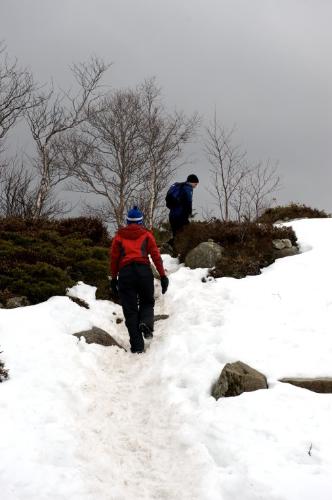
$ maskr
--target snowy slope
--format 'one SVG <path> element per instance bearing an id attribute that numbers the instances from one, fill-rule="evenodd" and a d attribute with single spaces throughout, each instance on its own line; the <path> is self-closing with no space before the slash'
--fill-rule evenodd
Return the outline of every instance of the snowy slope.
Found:
<path id="1" fill-rule="evenodd" d="M 144 355 L 134 355 L 114 347 L 105 348 L 79 341 L 70 334 L 95 325 L 107 330 L 124 346 L 129 347 L 125 326 L 114 321 L 122 314 L 120 307 L 106 301 L 96 301 L 94 288 L 81 284 L 71 291 L 91 304 L 87 311 L 64 297 L 55 297 L 42 304 L 14 310 L 0 310 L 0 348 L 4 351 L 1 356 L 10 372 L 10 380 L 0 385 L 0 500 L 106 500 L 159 499 L 226 500 L 299 500 L 308 499 L 328 500 L 332 498 L 332 395 L 321 395 L 278 382 L 282 376 L 332 376 L 332 339 L 331 335 L 332 307 L 330 252 L 332 237 L 332 219 L 295 221 L 292 225 L 298 236 L 303 254 L 282 259 L 263 271 L 263 275 L 237 280 L 226 278 L 201 283 L 206 270 L 200 269 L 193 271 L 178 265 L 176 260 L 165 256 L 166 267 L 171 271 L 169 292 L 162 297 L 156 284 L 157 305 L 155 313 L 169 313 L 170 319 L 156 323 L 155 337 Z M 244 361 L 267 375 L 270 389 L 215 401 L 210 395 L 210 389 L 225 363 L 238 360 Z"/>

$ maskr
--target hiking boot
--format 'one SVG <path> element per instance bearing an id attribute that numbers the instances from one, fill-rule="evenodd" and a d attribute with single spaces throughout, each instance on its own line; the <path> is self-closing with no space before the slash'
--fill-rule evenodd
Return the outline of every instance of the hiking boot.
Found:
<path id="1" fill-rule="evenodd" d="M 145 339 L 149 339 L 153 338 L 153 333 L 150 327 L 144 323 L 140 323 L 139 328 L 139 330 Z"/>

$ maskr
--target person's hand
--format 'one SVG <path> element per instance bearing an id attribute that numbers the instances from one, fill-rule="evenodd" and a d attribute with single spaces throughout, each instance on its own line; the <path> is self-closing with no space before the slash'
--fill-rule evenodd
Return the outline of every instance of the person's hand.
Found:
<path id="1" fill-rule="evenodd" d="M 169 282 L 169 280 L 167 276 L 165 275 L 166 276 L 162 276 L 160 281 L 161 281 L 162 294 L 165 294 L 168 288 Z"/>
<path id="2" fill-rule="evenodd" d="M 115 298 L 117 298 L 119 296 L 118 289 L 118 279 L 116 278 L 112 278 L 110 284 L 111 291 Z"/>

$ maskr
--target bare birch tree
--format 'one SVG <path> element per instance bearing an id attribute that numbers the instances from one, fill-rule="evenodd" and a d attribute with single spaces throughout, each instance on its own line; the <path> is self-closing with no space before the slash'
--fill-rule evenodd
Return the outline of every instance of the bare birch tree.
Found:
<path id="1" fill-rule="evenodd" d="M 31 94 L 34 88 L 33 78 L 30 72 L 26 69 L 20 67 L 16 59 L 10 59 L 6 51 L 6 47 L 4 43 L 0 41 L 0 155 L 1 159 L 0 168 L 0 181 L 3 186 L 7 176 L 8 162 L 2 158 L 4 151 L 4 139 L 9 130 L 13 127 L 19 118 L 23 115 L 25 111 L 31 104 Z"/>
<path id="2" fill-rule="evenodd" d="M 181 153 L 183 145 L 188 141 L 192 134 L 197 121 L 195 116 L 188 119 L 182 114 L 167 115 L 160 101 L 160 92 L 152 79 L 135 89 L 119 90 L 105 98 L 89 117 L 88 126 L 83 127 L 83 134 L 70 144 L 77 144 L 69 155 L 69 163 L 75 164 L 75 174 L 78 181 L 73 188 L 90 194 L 96 194 L 104 200 L 98 208 L 88 207 L 93 212 L 118 226 L 123 224 L 125 213 L 131 204 L 139 205 L 145 216 L 147 226 L 151 228 L 156 219 L 161 199 Z"/>
<path id="3" fill-rule="evenodd" d="M 275 193 L 280 187 L 280 178 L 277 171 L 277 164 L 272 165 L 270 161 L 260 162 L 255 167 L 250 167 L 247 162 L 246 153 L 241 151 L 240 146 L 234 146 L 233 141 L 234 129 L 227 131 L 219 125 L 215 114 L 213 123 L 207 130 L 207 138 L 205 144 L 205 150 L 211 166 L 211 179 L 214 186 L 210 191 L 217 204 L 221 219 L 225 221 L 234 219 L 240 222 L 244 219 L 248 221 L 256 219 L 267 208 L 271 205 Z"/>
<path id="4" fill-rule="evenodd" d="M 86 193 L 98 195 L 102 201 L 100 206 L 96 208 L 89 206 L 89 210 L 96 213 L 104 219 L 119 226 L 123 224 L 125 212 L 131 200 L 135 199 L 135 195 L 142 183 L 144 167 L 144 159 L 140 134 L 140 124 L 142 120 L 142 115 L 139 97 L 133 90 L 118 90 L 113 94 L 103 99 L 90 115 L 87 123 L 82 133 L 71 140 L 68 146 L 69 160 L 74 166 L 76 181 L 72 182 L 72 189 Z"/>
<path id="5" fill-rule="evenodd" d="M 192 137 L 198 124 L 198 116 L 195 114 L 188 118 L 182 113 L 167 114 L 161 102 L 161 90 L 156 86 L 154 78 L 146 81 L 139 87 L 138 91 L 141 100 L 143 113 L 143 120 L 140 125 L 141 132 L 140 132 L 145 152 L 146 160 L 144 191 L 145 197 L 145 218 L 147 227 L 152 228 L 155 221 L 158 216 L 158 209 L 163 205 L 165 189 L 169 183 L 171 178 L 175 171 L 179 167 L 178 162 L 184 146 Z"/>
<path id="6" fill-rule="evenodd" d="M 9 130 L 22 115 L 30 104 L 31 94 L 34 88 L 33 78 L 30 72 L 26 69 L 21 68 L 16 60 L 11 61 L 6 52 L 6 48 L 4 44 L 0 42 L 0 141 L 3 139 Z"/>
<path id="7" fill-rule="evenodd" d="M 11 217 L 32 218 L 34 214 L 36 195 L 35 175 L 31 170 L 25 168 L 23 164 L 18 164 L 16 160 L 13 160 L 7 164 L 0 181 L 0 215 L 4 217 Z M 40 216 L 50 218 L 65 213 L 65 205 L 63 202 L 56 200 L 50 191 L 44 203 Z"/>
<path id="8" fill-rule="evenodd" d="M 276 192 L 281 188 L 281 180 L 278 174 L 278 164 L 272 164 L 269 160 L 264 163 L 260 161 L 251 171 L 248 179 L 246 191 L 246 201 L 247 199 L 245 215 L 247 220 L 256 220 L 262 213 L 262 212 L 271 206 Z"/>
<path id="9" fill-rule="evenodd" d="M 108 67 L 100 60 L 94 57 L 86 63 L 82 63 L 72 66 L 72 72 L 78 86 L 77 94 L 60 91 L 56 91 L 52 85 L 49 91 L 35 95 L 32 100 L 32 107 L 27 110 L 26 115 L 29 127 L 36 146 L 37 154 L 32 163 L 38 173 L 38 179 L 34 211 L 34 217 L 41 217 L 45 205 L 56 185 L 71 175 L 71 171 L 65 171 L 60 167 L 58 155 L 59 151 L 59 142 L 64 136 L 84 122 L 88 118 L 92 106 L 99 97 L 98 92 L 100 80 Z"/>
<path id="10" fill-rule="evenodd" d="M 1 216 L 8 217 L 13 216 L 24 217 L 29 209 L 30 202 L 31 200 L 30 195 L 32 188 L 33 179 L 32 174 L 27 172 L 22 165 L 18 168 L 13 162 L 12 165 L 7 165 L 0 180 L 0 212 Z"/>
<path id="11" fill-rule="evenodd" d="M 249 170 L 246 161 L 246 153 L 242 151 L 239 146 L 233 145 L 233 137 L 234 129 L 227 131 L 218 124 L 216 114 L 212 123 L 206 130 L 207 137 L 205 143 L 205 151 L 209 162 L 211 166 L 210 170 L 213 187 L 210 192 L 215 199 L 219 210 L 220 216 L 223 221 L 229 221 L 232 217 L 232 203 L 234 203 L 236 195 L 239 194 L 239 189 L 248 174 Z"/>

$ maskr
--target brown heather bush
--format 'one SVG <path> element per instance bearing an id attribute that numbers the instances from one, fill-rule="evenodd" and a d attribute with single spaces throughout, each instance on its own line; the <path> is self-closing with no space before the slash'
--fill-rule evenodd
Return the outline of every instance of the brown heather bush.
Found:
<path id="1" fill-rule="evenodd" d="M 239 278 L 249 275 L 255 275 L 260 274 L 260 269 L 274 263 L 276 256 L 274 248 L 273 250 L 272 240 L 285 238 L 290 239 L 293 245 L 296 245 L 297 238 L 292 228 L 286 227 L 275 227 L 270 224 L 223 222 L 216 220 L 212 222 L 200 222 L 192 223 L 185 227 L 184 231 L 177 236 L 175 243 L 175 250 L 180 255 L 180 259 L 183 263 L 188 252 L 200 243 L 211 239 L 222 246 L 225 250 L 225 254 L 220 263 L 211 273 L 214 277 L 221 277 L 225 276 Z"/>
<path id="2" fill-rule="evenodd" d="M 324 210 L 320 210 L 303 205 L 294 203 L 284 206 L 279 206 L 272 208 L 267 209 L 257 220 L 257 222 L 266 223 L 274 223 L 278 221 L 288 221 L 296 219 L 309 218 L 326 218 L 330 217 L 330 214 L 327 214 Z"/>

